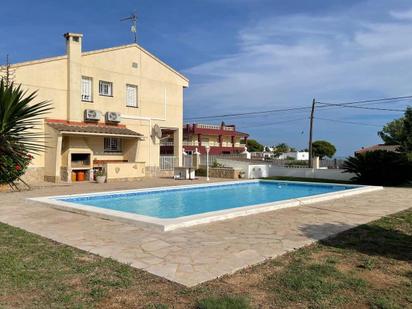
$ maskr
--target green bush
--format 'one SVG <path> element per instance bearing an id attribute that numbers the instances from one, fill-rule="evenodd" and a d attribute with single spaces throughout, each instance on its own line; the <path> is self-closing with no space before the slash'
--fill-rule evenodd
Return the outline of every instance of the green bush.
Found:
<path id="1" fill-rule="evenodd" d="M 224 167 L 223 166 L 223 164 L 218 163 L 217 160 L 214 160 L 211 167 L 216 168 Z"/>
<path id="2" fill-rule="evenodd" d="M 196 308 L 199 309 L 247 309 L 251 308 L 247 299 L 243 297 L 234 296 L 225 296 L 223 297 L 210 297 L 200 300 L 197 304 Z"/>
<path id="3" fill-rule="evenodd" d="M 30 162 L 32 158 L 30 155 L 25 156 L 17 158 L 13 156 L 7 155 L 0 155 L 0 164 L 5 167 L 5 172 L 0 173 L 0 184 L 12 183 L 20 177 L 25 173 Z"/>
<path id="4" fill-rule="evenodd" d="M 287 166 L 306 166 L 308 165 L 308 161 L 304 160 L 289 160 L 284 164 Z"/>
<path id="5" fill-rule="evenodd" d="M 398 153 L 385 151 L 379 150 L 381 151 L 373 151 L 355 155 L 355 157 L 349 157 L 342 166 L 345 172 L 357 174 L 352 180 L 362 184 L 379 185 L 400 185 L 412 180 L 412 161 L 409 160 L 407 155 L 403 153 Z"/>

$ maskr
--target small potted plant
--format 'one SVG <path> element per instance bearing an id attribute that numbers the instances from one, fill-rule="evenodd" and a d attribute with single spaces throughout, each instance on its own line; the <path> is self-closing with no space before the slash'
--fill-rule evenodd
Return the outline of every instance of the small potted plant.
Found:
<path id="1" fill-rule="evenodd" d="M 97 183 L 104 183 L 106 181 L 106 177 L 105 173 L 103 169 L 100 169 L 95 172 L 96 180 Z"/>

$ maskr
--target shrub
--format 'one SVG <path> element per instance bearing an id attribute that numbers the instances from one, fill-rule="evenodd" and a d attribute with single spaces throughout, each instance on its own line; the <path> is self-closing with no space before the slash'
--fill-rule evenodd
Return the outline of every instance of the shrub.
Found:
<path id="1" fill-rule="evenodd" d="M 223 167 L 223 164 L 218 163 L 218 161 L 216 160 L 214 160 L 211 167 L 216 168 Z"/>
<path id="2" fill-rule="evenodd" d="M 412 161 L 408 160 L 407 154 L 384 151 L 380 150 L 381 151 L 373 151 L 355 155 L 355 157 L 349 157 L 342 166 L 345 172 L 357 174 L 352 180 L 362 184 L 379 185 L 397 185 L 405 183 L 412 180 Z"/>
<path id="3" fill-rule="evenodd" d="M 34 102 L 37 92 L 28 93 L 21 88 L 21 86 L 16 86 L 7 79 L 0 78 L 0 183 L 7 183 L 14 189 L 18 190 L 18 188 L 13 182 L 23 174 L 31 158 L 26 155 L 29 153 L 36 154 L 45 150 L 44 135 L 42 130 L 37 130 L 42 124 L 43 116 L 52 108 L 49 101 Z"/>
<path id="4" fill-rule="evenodd" d="M 0 173 L 0 184 L 12 183 L 21 177 L 25 172 L 32 158 L 30 155 L 28 155 L 17 158 L 15 156 L 5 155 L 0 155 L 0 164 L 5 167 L 5 172 Z"/>
<path id="5" fill-rule="evenodd" d="M 286 162 L 285 163 L 286 166 L 306 166 L 308 165 L 308 161 L 304 160 L 296 160 L 292 159 L 294 160 L 289 160 Z"/>

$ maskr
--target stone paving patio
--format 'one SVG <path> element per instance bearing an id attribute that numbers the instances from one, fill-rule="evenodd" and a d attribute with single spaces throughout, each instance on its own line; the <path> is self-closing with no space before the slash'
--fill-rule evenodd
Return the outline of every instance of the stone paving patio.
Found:
<path id="1" fill-rule="evenodd" d="M 12 193 L 1 193 L 0 221 L 26 230 L 59 242 L 123 262 L 187 286 L 191 286 L 263 261 L 358 225 L 374 220 L 380 217 L 412 207 L 412 189 L 388 188 L 384 190 L 331 201 L 304 206 L 285 209 L 167 232 L 162 232 L 146 227 L 138 227 L 127 224 L 54 209 L 42 204 L 25 200 L 29 197 L 117 190 L 194 183 L 187 181 L 176 181 L 169 179 L 148 179 L 140 181 L 103 184 L 86 183 L 67 185 L 51 185 L 35 188 L 31 191 Z"/>

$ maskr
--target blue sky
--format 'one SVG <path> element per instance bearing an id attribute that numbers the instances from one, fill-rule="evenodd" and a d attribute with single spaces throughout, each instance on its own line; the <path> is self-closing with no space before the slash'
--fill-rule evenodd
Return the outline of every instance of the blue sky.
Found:
<path id="1" fill-rule="evenodd" d="M 136 8 L 139 16 L 138 27 L 139 43 L 144 47 L 189 77 L 191 83 L 185 94 L 185 117 L 189 117 L 284 108 L 310 105 L 313 96 L 319 101 L 336 102 L 412 94 L 412 3 L 407 0 L 340 1 L 336 0 L 196 0 L 86 1 L 17 0 L 2 5 L 2 17 L 0 21 L 0 62 L 8 53 L 13 62 L 64 54 L 64 41 L 61 35 L 66 32 L 84 32 L 84 51 L 129 43 L 131 39 L 127 24 L 118 21 Z M 319 119 L 315 121 L 314 139 L 327 139 L 336 145 L 340 156 L 350 154 L 359 147 L 380 142 L 376 133 L 380 126 L 392 119 L 399 117 L 402 113 L 349 109 L 325 109 L 317 112 Z M 266 114 L 250 118 L 222 119 L 229 123 L 236 123 L 239 129 L 250 133 L 252 137 L 268 145 L 285 142 L 298 148 L 306 148 L 308 131 L 308 111 Z M 411 102 L 401 101 L 396 103 L 375 105 L 384 108 L 404 109 Z M 370 126 L 344 124 L 339 121 L 359 122 Z"/>

